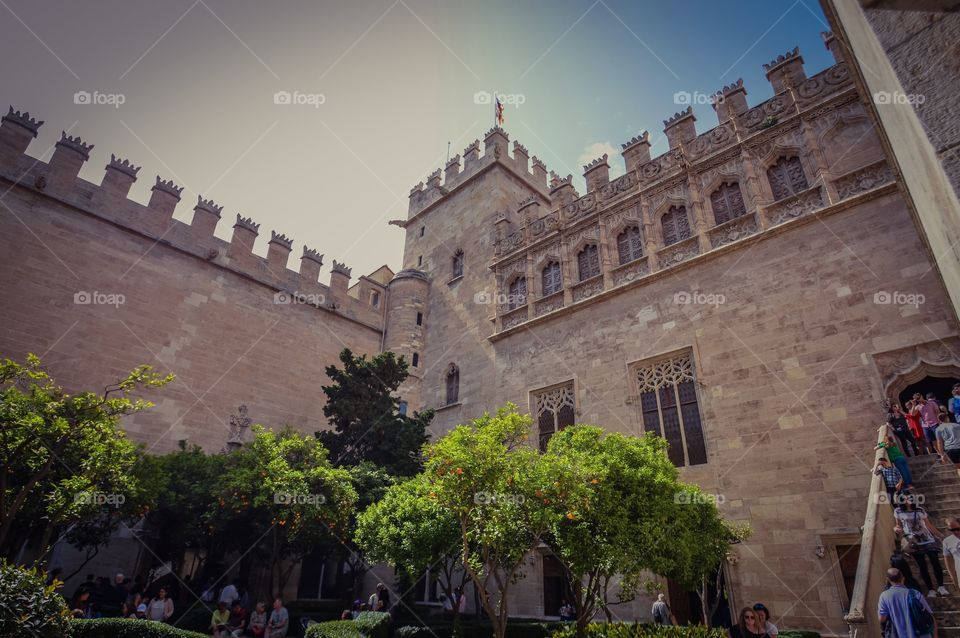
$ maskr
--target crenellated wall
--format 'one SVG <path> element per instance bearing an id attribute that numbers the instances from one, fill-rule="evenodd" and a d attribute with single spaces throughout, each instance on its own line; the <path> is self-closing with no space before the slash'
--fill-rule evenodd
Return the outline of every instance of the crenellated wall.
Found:
<path id="1" fill-rule="evenodd" d="M 371 354 L 379 351 L 384 324 L 382 302 L 374 306 L 371 291 L 386 295 L 386 283 L 362 277 L 366 298 L 349 295 L 350 269 L 335 260 L 328 285 L 319 281 L 324 255 L 303 244 L 298 271 L 287 268 L 294 241 L 272 230 L 264 258 L 253 253 L 261 224 L 237 212 L 230 242 L 213 236 L 225 207 L 199 196 L 189 225 L 172 218 L 184 189 L 157 176 L 147 206 L 128 199 L 130 188 L 139 177 L 140 167 L 111 155 L 100 185 L 78 178 L 79 170 L 93 155 L 94 145 L 63 133 L 48 164 L 26 154 L 42 122 L 11 108 L 0 124 L 0 188 L 4 193 L 0 223 L 0 250 L 4 264 L 0 297 L 0 355 L 21 358 L 30 351 L 39 354 L 58 380 L 71 390 L 102 387 L 139 363 L 177 374 L 177 382 L 151 396 L 159 403 L 155 409 L 128 419 L 124 426 L 154 451 L 169 451 L 181 438 L 217 450 L 227 441 L 229 416 L 243 403 L 254 421 L 277 426 L 289 423 L 309 433 L 327 426 L 322 414 L 324 370 L 344 347 Z"/>

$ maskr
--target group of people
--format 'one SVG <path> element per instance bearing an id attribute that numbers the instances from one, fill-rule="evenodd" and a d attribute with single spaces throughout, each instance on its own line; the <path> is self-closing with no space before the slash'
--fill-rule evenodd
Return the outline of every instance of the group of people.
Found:
<path id="1" fill-rule="evenodd" d="M 341 614 L 340 620 L 352 620 L 357 618 L 361 612 L 367 611 L 388 612 L 390 609 L 390 596 L 388 588 L 382 583 L 378 583 L 375 589 L 365 603 L 359 599 L 355 599 L 350 609 L 344 609 Z"/>
<path id="2" fill-rule="evenodd" d="M 771 621 L 771 612 L 763 603 L 757 603 L 751 607 L 744 607 L 740 612 L 736 623 L 728 629 L 728 638 L 773 638 L 779 635 L 778 627 Z M 660 625 L 677 625 L 677 621 L 664 596 L 661 592 L 652 606 L 651 614 L 654 623 Z"/>
<path id="3" fill-rule="evenodd" d="M 217 608 L 212 614 L 208 630 L 214 638 L 239 638 L 243 636 L 251 636 L 255 638 L 284 638 L 289 630 L 289 613 L 280 597 L 274 599 L 271 610 L 267 612 L 267 605 L 263 602 L 257 602 L 251 605 L 249 595 L 241 591 L 234 581 L 229 581 L 218 593 L 213 585 L 206 586 L 200 597 L 206 602 L 217 601 Z"/>
<path id="4" fill-rule="evenodd" d="M 142 586 L 138 583 L 133 583 L 121 573 L 117 573 L 112 582 L 106 577 L 95 578 L 92 574 L 75 591 L 69 602 L 70 613 L 75 618 L 98 618 L 104 616 L 119 616 L 127 618 L 138 618 L 166 622 L 171 618 L 174 612 L 174 604 L 166 589 L 161 587 L 151 596 L 146 595 Z M 52 579 L 57 577 L 52 571 Z"/>
<path id="5" fill-rule="evenodd" d="M 894 514 L 897 545 L 890 559 L 890 566 L 886 574 L 886 588 L 879 598 L 877 612 L 886 636 L 905 638 L 925 638 L 936 634 L 936 622 L 928 599 L 949 596 L 940 560 L 942 553 L 947 570 L 955 583 L 960 569 L 960 519 L 946 518 L 947 531 L 941 531 L 922 506 L 922 495 L 916 493 L 906 457 L 924 454 L 937 454 L 941 464 L 952 464 L 960 474 L 960 384 L 955 384 L 946 404 L 938 401 L 933 393 L 923 396 L 916 392 L 903 410 L 898 404 L 891 404 L 887 423 L 894 434 L 877 446 L 885 449 L 888 458 L 881 458 L 873 471 L 881 476 Z M 908 557 L 917 568 L 922 584 L 914 577 Z"/>

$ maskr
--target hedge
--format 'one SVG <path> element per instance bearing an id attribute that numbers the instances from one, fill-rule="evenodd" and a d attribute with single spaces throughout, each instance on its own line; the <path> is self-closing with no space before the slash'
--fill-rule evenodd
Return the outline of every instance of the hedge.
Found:
<path id="1" fill-rule="evenodd" d="M 336 620 L 317 623 L 309 625 L 306 630 L 305 638 L 365 638 L 357 624 L 352 620 Z"/>
<path id="2" fill-rule="evenodd" d="M 617 623 L 592 623 L 587 626 L 586 638 L 727 638 L 727 629 L 719 628 L 710 629 L 703 625 L 674 626 L 651 624 Z M 551 638 L 573 638 L 576 634 L 575 627 L 571 624 L 553 633 Z"/>
<path id="3" fill-rule="evenodd" d="M 353 621 L 359 631 L 368 638 L 387 638 L 389 633 L 390 625 L 392 618 L 389 613 L 372 611 L 365 611 L 359 613 L 356 619 Z"/>
<path id="4" fill-rule="evenodd" d="M 510 621 L 507 626 L 506 638 L 547 638 L 568 624 L 555 621 Z M 394 633 L 394 638 L 454 638 L 454 627 L 450 621 L 427 625 L 408 625 L 397 628 Z M 492 625 L 486 620 L 462 620 L 460 624 L 457 638 L 491 638 L 493 631 Z"/>
<path id="5" fill-rule="evenodd" d="M 784 631 L 780 631 L 778 635 L 782 638 L 822 638 L 818 632 L 805 630 L 786 630 Z"/>
<path id="6" fill-rule="evenodd" d="M 53 585 L 45 585 L 46 574 L 34 569 L 25 569 L 9 564 L 4 559 L 0 564 L 0 636 L 7 638 L 34 638 L 63 635 L 68 630 L 69 613 L 62 597 L 57 594 Z"/>
<path id="7" fill-rule="evenodd" d="M 98 619 L 71 619 L 70 624 L 72 638 L 209 638 L 208 635 L 182 629 L 160 622 L 142 619 L 106 618 Z"/>

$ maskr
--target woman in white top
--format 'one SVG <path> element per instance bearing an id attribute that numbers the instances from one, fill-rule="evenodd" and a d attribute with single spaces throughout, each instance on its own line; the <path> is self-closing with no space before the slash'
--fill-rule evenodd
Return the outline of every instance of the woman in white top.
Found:
<path id="1" fill-rule="evenodd" d="M 172 599 L 168 598 L 165 588 L 160 588 L 156 597 L 148 604 L 146 617 L 147 619 L 162 622 L 166 622 L 172 617 L 174 610 L 174 605 Z"/>
<path id="2" fill-rule="evenodd" d="M 770 620 L 770 612 L 768 608 L 761 603 L 754 604 L 754 610 L 758 617 L 758 627 L 763 628 L 766 634 L 773 638 L 778 636 L 778 628 Z"/>

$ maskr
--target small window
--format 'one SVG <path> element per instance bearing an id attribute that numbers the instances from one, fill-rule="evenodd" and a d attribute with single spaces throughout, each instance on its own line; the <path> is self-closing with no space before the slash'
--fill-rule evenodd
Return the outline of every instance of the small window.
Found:
<path id="1" fill-rule="evenodd" d="M 799 157 L 782 157 L 767 170 L 767 175 L 775 201 L 779 200 L 796 194 L 808 188 L 808 183 Z"/>
<path id="2" fill-rule="evenodd" d="M 627 226 L 618 236 L 617 241 L 619 261 L 621 265 L 625 264 L 640 258 L 643 256 L 642 234 L 638 226 Z"/>
<path id="3" fill-rule="evenodd" d="M 422 255 L 418 256 L 418 261 L 417 263 L 418 267 L 423 265 L 422 264 L 423 258 Z"/>
<path id="4" fill-rule="evenodd" d="M 421 226 L 419 232 L 419 236 L 422 237 L 424 236 L 425 232 L 425 226 Z"/>
<path id="5" fill-rule="evenodd" d="M 416 325 L 418 326 L 422 326 L 423 318 L 423 313 L 421 312 L 417 312 L 416 319 Z"/>
<path id="6" fill-rule="evenodd" d="M 591 244 L 584 247 L 578 255 L 579 280 L 582 281 L 591 278 L 600 274 L 599 252 L 596 244 Z"/>
<path id="7" fill-rule="evenodd" d="M 412 366 L 414 367 L 418 367 L 419 363 L 419 353 L 413 353 L 412 358 Z"/>
<path id="8" fill-rule="evenodd" d="M 463 276 L 464 259 L 464 255 L 463 251 L 458 249 L 455 253 L 453 257 L 452 264 L 452 274 L 453 278 L 457 278 Z"/>
<path id="9" fill-rule="evenodd" d="M 373 307 L 379 307 L 380 303 L 380 293 L 377 291 L 372 291 L 371 293 L 370 302 Z"/>
<path id="10" fill-rule="evenodd" d="M 671 206 L 667 212 L 661 217 L 661 225 L 664 245 L 668 246 L 691 237 L 691 230 L 685 206 Z"/>
<path id="11" fill-rule="evenodd" d="M 408 403 L 405 401 L 400 401 L 399 404 L 399 413 L 402 415 L 406 415 L 408 410 Z"/>
<path id="12" fill-rule="evenodd" d="M 737 182 L 732 183 L 724 183 L 715 191 L 711 195 L 711 204 L 716 224 L 719 225 L 744 215 L 746 211 L 741 191 Z"/>
<path id="13" fill-rule="evenodd" d="M 527 294 L 526 281 L 525 277 L 520 276 L 512 281 L 508 288 L 507 309 L 512 310 L 527 304 L 526 296 Z"/>
<path id="14" fill-rule="evenodd" d="M 455 364 L 451 363 L 447 371 L 445 383 L 446 389 L 446 405 L 457 403 L 459 399 L 459 369 Z"/>
<path id="15" fill-rule="evenodd" d="M 559 262 L 555 261 L 550 261 L 542 271 L 542 294 L 546 296 L 560 291 L 562 286 L 561 269 Z"/>

